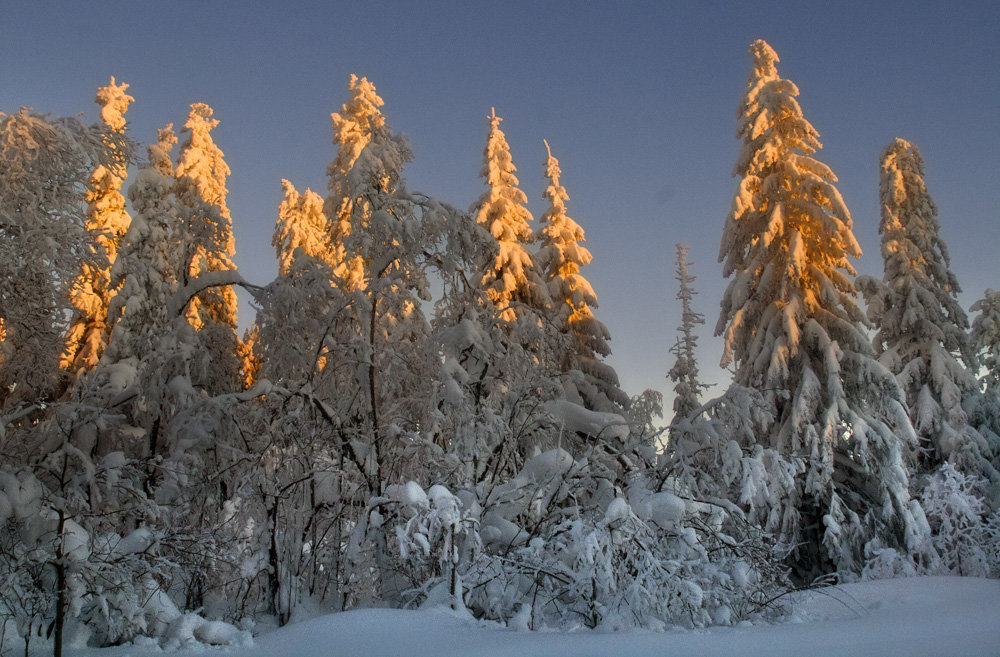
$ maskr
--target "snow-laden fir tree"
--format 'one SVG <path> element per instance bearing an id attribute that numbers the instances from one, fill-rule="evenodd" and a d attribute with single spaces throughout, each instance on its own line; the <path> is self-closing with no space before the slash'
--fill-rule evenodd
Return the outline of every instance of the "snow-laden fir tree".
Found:
<path id="1" fill-rule="evenodd" d="M 702 389 L 708 387 L 699 380 L 695 351 L 697 346 L 697 336 L 695 332 L 697 325 L 704 324 L 704 316 L 693 309 L 692 301 L 696 292 L 693 287 L 695 276 L 689 271 L 690 263 L 687 258 L 690 246 L 678 243 L 676 247 L 676 276 L 679 286 L 676 298 L 681 301 L 682 307 L 681 323 L 678 327 L 679 335 L 676 343 L 670 350 L 677 359 L 667 375 L 675 384 L 674 388 L 675 396 L 673 404 L 674 417 L 673 423 L 690 415 L 700 406 L 699 396 Z"/>
<path id="2" fill-rule="evenodd" d="M 293 265 L 297 250 L 301 249 L 302 254 L 332 266 L 333 262 L 329 242 L 328 223 L 323 212 L 323 199 L 308 188 L 300 194 L 289 180 L 281 180 L 284 198 L 279 208 L 279 215 L 272 240 L 279 262 L 279 273 L 286 274 Z"/>
<path id="3" fill-rule="evenodd" d="M 332 252 L 329 246 L 328 222 L 324 214 L 322 197 L 308 189 L 301 194 L 289 180 L 281 180 L 284 198 L 279 207 L 272 241 L 279 263 L 279 276 L 269 287 L 264 309 L 259 310 L 254 330 L 253 359 L 263 368 L 266 376 L 275 380 L 294 380 L 302 384 L 325 363 L 320 342 L 330 319 L 327 315 L 331 307 L 333 291 Z"/>
<path id="4" fill-rule="evenodd" d="M 227 191 L 226 182 L 230 170 L 211 135 L 211 130 L 220 123 L 212 118 L 213 110 L 205 103 L 193 103 L 182 132 L 188 135 L 182 144 L 176 171 L 176 192 L 186 229 L 186 259 L 188 264 L 183 279 L 185 284 L 205 272 L 236 269 L 232 260 L 235 250 L 230 214 L 226 202 Z M 235 293 L 230 286 L 207 291 L 193 299 L 186 311 L 193 326 L 198 330 L 210 324 L 236 326 L 237 303 Z"/>
<path id="5" fill-rule="evenodd" d="M 965 409 L 980 393 L 974 372 L 979 367 L 969 341 L 967 316 L 958 301 L 959 285 L 951 270 L 946 243 L 941 238 L 936 206 L 926 188 L 924 162 L 917 147 L 899 137 L 883 150 L 880 158 L 881 246 L 885 273 L 882 281 L 860 276 L 858 285 L 868 300 L 868 318 L 878 330 L 873 341 L 881 363 L 894 374 L 905 395 L 911 421 L 919 439 L 918 472 L 927 474 L 954 456 L 963 462 L 962 468 L 973 468 L 977 474 L 991 474 L 986 439 L 971 426 Z"/>
<path id="6" fill-rule="evenodd" d="M 802 115 L 795 84 L 778 76 L 776 52 L 761 39 L 750 45 L 753 67 L 739 110 L 738 136 L 744 141 L 733 174 L 741 180 L 725 224 L 719 258 L 729 281 L 716 331 L 726 338 L 722 366 L 735 365 L 735 384 L 758 389 L 773 410 L 773 420 L 757 442 L 805 461 L 792 496 L 781 501 L 781 538 L 794 548 L 791 561 L 797 576 L 806 579 L 835 569 L 843 574 L 859 573 L 867 556 L 882 548 L 898 548 L 904 555 L 925 543 L 926 529 L 919 506 L 909 498 L 905 457 L 916 445 L 899 388 L 890 372 L 878 363 L 863 328 L 865 322 L 851 278 L 855 273 L 848 259 L 860 255 L 848 211 L 835 184 L 836 178 L 828 167 L 809 155 L 821 147 L 817 131 Z"/>
<path id="7" fill-rule="evenodd" d="M 568 374 L 567 385 L 575 381 L 581 400 L 588 408 L 605 411 L 612 411 L 628 404 L 628 397 L 620 390 L 617 372 L 602 359 L 610 354 L 610 334 L 606 326 L 595 317 L 593 309 L 597 307 L 597 295 L 580 270 L 592 261 L 592 253 L 581 243 L 585 241 L 584 229 L 566 214 L 567 193 L 560 181 L 561 169 L 546 140 L 547 157 L 543 163 L 548 184 L 542 196 L 550 205 L 540 219 L 541 228 L 538 235 L 539 249 L 535 257 L 538 269 L 546 283 L 551 304 L 547 317 L 567 343 L 554 346 L 557 353 L 550 356 L 558 373 Z M 571 376 L 572 371 L 578 371 L 583 377 Z"/>
<path id="8" fill-rule="evenodd" d="M 115 292 L 109 281 L 109 272 L 114 263 L 131 219 L 125 209 L 125 199 L 120 190 L 126 176 L 128 157 L 111 143 L 109 147 L 114 159 L 108 166 L 100 165 L 91 176 L 87 196 L 88 208 L 87 227 L 93 235 L 93 248 L 103 251 L 106 263 L 99 268 L 83 262 L 82 271 L 74 282 L 70 295 L 74 308 L 74 314 L 66 340 L 66 348 L 62 365 L 72 375 L 93 369 L 104 350 L 111 330 L 108 320 L 109 303 Z M 108 85 L 98 89 L 95 100 L 101 107 L 101 118 L 106 126 L 117 135 L 123 135 L 126 127 L 124 114 L 134 98 L 125 93 L 129 84 L 116 84 L 112 76 Z"/>
<path id="9" fill-rule="evenodd" d="M 170 153 L 177 141 L 171 124 L 159 131 L 157 141 L 148 147 L 148 161 L 138 172 L 128 190 L 134 217 L 111 275 L 118 291 L 111 304 L 110 315 L 117 318 L 108 347 L 84 390 L 79 391 L 81 408 L 114 402 L 116 411 L 105 418 L 96 433 L 95 454 L 119 452 L 135 464 L 139 487 L 160 506 L 156 514 L 124 521 L 138 523 L 159 543 L 156 552 L 172 562 L 167 578 L 175 582 L 174 594 L 197 607 L 204 601 L 206 581 L 225 569 L 225 560 L 213 561 L 207 554 L 230 546 L 239 528 L 226 490 L 240 470 L 232 468 L 243 452 L 233 444 L 232 417 L 240 412 L 233 398 L 205 396 L 203 387 L 210 380 L 204 372 L 220 362 L 203 339 L 210 326 L 197 333 L 177 306 L 177 294 L 187 266 L 182 245 L 187 236 L 174 193 L 177 188 Z M 225 595 L 222 589 L 208 594 Z"/>
<path id="10" fill-rule="evenodd" d="M 1000 403 L 1000 292 L 992 289 L 987 289 L 982 298 L 978 300 L 972 305 L 971 310 L 978 313 L 972 322 L 971 335 L 973 346 L 979 358 L 983 368 L 982 383 L 987 393 Z"/>
<path id="11" fill-rule="evenodd" d="M 188 135 L 182 144 L 175 172 L 176 183 L 175 192 L 182 222 L 182 250 L 184 262 L 181 281 L 183 286 L 205 273 L 237 269 L 232 259 L 236 251 L 230 215 L 226 201 L 226 180 L 230 170 L 210 133 L 220 122 L 212 117 L 214 110 L 204 103 L 193 103 L 182 132 Z M 237 297 L 232 285 L 213 286 L 197 294 L 186 307 L 186 314 L 191 325 L 202 334 L 200 338 L 208 358 L 204 362 L 204 374 L 195 378 L 214 393 L 231 389 L 240 379 L 241 364 L 237 355 Z"/>
<path id="12" fill-rule="evenodd" d="M 480 283 L 503 320 L 511 323 L 524 316 L 529 308 L 542 309 L 549 303 L 546 287 L 526 246 L 535 240 L 529 222 L 533 219 L 526 206 L 527 198 L 520 188 L 506 138 L 499 126 L 502 120 L 491 107 L 487 144 L 484 150 L 484 163 L 480 175 L 484 178 L 488 188 L 469 211 L 475 215 L 477 222 L 485 226 L 497 241 L 499 249 L 491 262 L 487 263 Z"/>
<path id="13" fill-rule="evenodd" d="M 355 160 L 348 177 L 350 196 L 353 200 L 350 216 L 350 231 L 343 242 L 351 258 L 351 280 L 358 285 L 354 308 L 359 320 L 359 332 L 366 344 L 363 352 L 368 366 L 358 379 L 367 392 L 369 437 L 375 461 L 374 479 L 382 485 L 393 477 L 392 470 L 404 465 L 396 458 L 404 433 L 416 430 L 418 418 L 412 404 L 421 384 L 421 374 L 428 365 L 426 338 L 429 326 L 422 312 L 420 301 L 430 299 L 427 276 L 421 260 L 425 228 L 406 189 L 402 170 L 413 157 L 405 135 L 392 133 L 388 125 L 384 123 L 373 130 L 370 141 Z"/>
<path id="14" fill-rule="evenodd" d="M 441 269 L 447 283 L 447 293 L 438 305 L 434 338 L 440 342 L 444 358 L 437 379 L 435 437 L 446 449 L 444 469 L 449 470 L 450 482 L 464 487 L 486 481 L 490 486 L 511 477 L 534 450 L 557 445 L 562 434 L 547 411 L 545 402 L 561 397 L 574 397 L 577 402 L 588 392 L 595 402 L 609 404 L 605 394 L 579 370 L 564 368 L 573 366 L 575 339 L 563 322 L 573 313 L 571 307 L 549 305 L 547 286 L 527 247 L 534 238 L 529 223 L 531 216 L 526 207 L 527 197 L 520 189 L 505 137 L 499 126 L 501 120 L 493 110 L 489 116 L 490 126 L 481 174 L 489 188 L 470 209 L 477 230 L 465 225 L 469 218 L 459 213 L 451 219 L 445 233 L 450 247 L 445 259 L 450 265 Z M 564 207 L 565 198 L 557 197 L 556 204 Z M 579 287 L 572 293 L 581 299 Z M 568 362 L 559 362 L 564 353 Z"/>
<path id="15" fill-rule="evenodd" d="M 272 241 L 279 263 L 279 275 L 268 288 L 257 315 L 254 357 L 260 361 L 263 375 L 271 380 L 295 387 L 313 381 L 314 376 L 325 363 L 323 337 L 330 329 L 330 314 L 335 302 L 343 309 L 348 303 L 333 285 L 333 275 L 327 228 L 328 223 L 323 212 L 323 198 L 308 189 L 301 195 L 289 181 L 282 180 L 284 198 L 279 207 Z M 321 394 L 332 391 L 315 391 Z"/>
<path id="16" fill-rule="evenodd" d="M 166 316 L 166 309 L 179 284 L 181 263 L 177 241 L 181 229 L 173 199 L 173 169 L 170 153 L 177 141 L 171 123 L 158 131 L 157 141 L 147 147 L 148 162 L 140 168 L 128 191 L 134 215 L 117 258 L 110 271 L 110 283 L 115 295 L 109 304 L 108 321 L 113 327 L 106 360 L 116 362 L 130 358 L 141 361 L 153 351 L 171 318 Z"/>
<path id="17" fill-rule="evenodd" d="M 364 77 L 360 78 L 352 74 L 349 81 L 350 100 L 342 106 L 341 111 L 332 113 L 331 117 L 334 134 L 333 142 L 337 149 L 337 154 L 328 167 L 328 194 L 323 207 L 329 224 L 329 237 L 333 269 L 336 277 L 343 280 L 350 288 L 360 286 L 361 265 L 354 254 L 346 252 L 344 242 L 351 230 L 351 218 L 356 198 L 352 193 L 348 177 L 352 168 L 363 150 L 370 143 L 373 133 L 385 126 L 385 118 L 380 109 L 385 103 L 377 94 L 375 86 Z"/>
<path id="18" fill-rule="evenodd" d="M 973 351 L 981 366 L 979 371 L 982 394 L 975 395 L 967 406 L 970 422 L 987 442 L 987 448 L 979 451 L 989 462 L 989 467 L 984 465 L 983 470 L 989 473 L 993 486 L 983 494 L 994 511 L 1000 509 L 1000 483 L 996 474 L 1000 469 L 1000 293 L 988 288 L 983 297 L 971 305 L 971 310 L 978 313 L 972 322 L 970 340 Z"/>

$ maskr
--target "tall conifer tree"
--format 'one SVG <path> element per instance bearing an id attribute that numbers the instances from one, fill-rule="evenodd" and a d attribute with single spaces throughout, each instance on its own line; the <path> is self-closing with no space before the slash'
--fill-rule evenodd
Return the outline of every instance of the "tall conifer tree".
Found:
<path id="1" fill-rule="evenodd" d="M 738 135 L 744 142 L 733 173 L 741 180 L 724 228 L 720 257 L 728 283 L 716 332 L 726 337 L 722 365 L 735 364 L 735 383 L 760 390 L 775 413 L 768 432 L 757 441 L 784 454 L 801 456 L 805 464 L 793 496 L 782 503 L 782 538 L 793 548 L 792 563 L 798 577 L 806 579 L 833 569 L 846 573 L 859 572 L 872 551 L 884 547 L 915 551 L 924 537 L 910 499 L 904 457 L 914 446 L 915 440 L 896 381 L 876 360 L 863 328 L 865 322 L 851 277 L 856 273 L 847 258 L 860 256 L 849 213 L 835 185 L 836 178 L 828 167 L 809 156 L 821 147 L 817 131 L 802 116 L 795 84 L 778 76 L 776 52 L 760 39 L 749 46 L 754 64 L 739 111 Z"/>
<path id="2" fill-rule="evenodd" d="M 606 326 L 595 317 L 593 309 L 597 307 L 597 295 L 588 281 L 581 273 L 581 269 L 592 261 L 592 253 L 581 243 L 585 241 L 585 232 L 566 212 L 567 192 L 560 182 L 561 170 L 546 141 L 547 156 L 543 164 L 548 184 L 542 196 L 549 201 L 549 207 L 540 218 L 539 249 L 535 260 L 545 282 L 551 302 L 550 314 L 557 330 L 569 340 L 555 365 L 561 373 L 580 370 L 597 389 L 597 395 L 580 391 L 587 406 L 601 410 L 615 410 L 606 403 L 612 401 L 620 405 L 627 405 L 627 396 L 620 390 L 617 372 L 601 359 L 610 354 L 610 334 Z M 604 396 L 604 402 L 593 397 Z"/>
<path id="3" fill-rule="evenodd" d="M 352 288 L 360 287 L 363 267 L 357 255 L 348 253 L 344 243 L 352 231 L 352 215 L 358 199 L 353 192 L 349 176 L 355 163 L 376 132 L 385 126 L 385 119 L 380 109 L 385 103 L 377 94 L 375 86 L 364 77 L 359 78 L 352 73 L 349 82 L 351 97 L 347 103 L 343 104 L 340 112 L 331 113 L 331 117 L 337 154 L 327 169 L 329 193 L 325 201 L 324 210 L 329 222 L 331 258 L 334 274 Z"/>
<path id="4" fill-rule="evenodd" d="M 75 310 L 68 336 L 62 365 L 72 375 L 93 369 L 104 350 L 111 330 L 108 320 L 109 304 L 115 293 L 109 281 L 109 272 L 114 263 L 131 220 L 125 209 L 125 199 L 121 192 L 128 163 L 126 154 L 109 142 L 109 151 L 113 158 L 109 165 L 99 165 L 91 176 L 86 197 L 88 204 L 87 227 L 93 235 L 94 247 L 103 253 L 104 259 L 100 264 L 83 263 L 81 273 L 75 281 L 70 295 Z M 115 84 L 115 78 L 111 77 L 108 85 L 98 89 L 95 100 L 101 107 L 101 119 L 110 131 L 119 136 L 124 134 L 126 126 L 124 114 L 134 98 L 125 93 L 129 84 Z"/>
<path id="5" fill-rule="evenodd" d="M 487 264 L 480 283 L 503 320 L 512 322 L 525 315 L 525 307 L 544 308 L 549 302 L 545 287 L 526 245 L 535 240 L 529 223 L 533 218 L 526 207 L 527 197 L 520 188 L 505 135 L 500 129 L 501 119 L 491 107 L 491 114 L 487 117 L 490 125 L 481 174 L 489 188 L 472 207 L 470 212 L 475 215 L 477 222 L 485 226 L 497 241 L 499 249 L 492 262 Z"/>
<path id="6" fill-rule="evenodd" d="M 188 234 L 187 257 L 188 265 L 185 272 L 185 283 L 206 272 L 235 269 L 232 259 L 235 253 L 235 246 L 230 215 L 226 201 L 227 194 L 226 181 L 230 171 L 211 135 L 211 130 L 220 123 L 212 117 L 214 110 L 204 103 L 191 104 L 191 110 L 182 132 L 188 134 L 182 146 L 175 174 L 177 180 L 176 191 Z M 236 295 L 230 285 L 201 292 L 189 305 L 188 316 L 193 326 L 198 329 L 210 324 L 236 327 L 237 304 Z"/>
<path id="7" fill-rule="evenodd" d="M 983 437 L 971 427 L 962 402 L 980 394 L 973 372 L 979 369 L 968 338 L 968 319 L 957 298 L 960 291 L 956 277 L 951 271 L 947 247 L 940 235 L 936 206 L 926 188 L 924 162 L 917 147 L 898 137 L 882 152 L 880 160 L 881 245 L 885 274 L 881 282 L 869 277 L 860 277 L 858 283 L 868 300 L 868 316 L 878 330 L 873 342 L 880 361 L 894 374 L 906 397 L 909 413 L 920 442 L 919 472 L 928 472 L 937 468 L 956 451 L 971 450 L 977 453 L 985 446 Z"/>
<path id="8" fill-rule="evenodd" d="M 971 338 L 973 346 L 980 358 L 984 371 L 982 382 L 987 392 L 1000 403 L 1000 292 L 992 289 L 987 289 L 983 297 L 974 303 L 970 310 L 979 312 L 972 322 Z"/>
<path id="9" fill-rule="evenodd" d="M 188 134 L 182 145 L 176 170 L 176 195 L 183 226 L 183 250 L 185 262 L 182 273 L 182 283 L 186 284 L 204 273 L 237 269 L 234 263 L 235 246 L 230 215 L 226 201 L 227 192 L 226 181 L 230 171 L 224 160 L 222 152 L 214 142 L 210 131 L 220 123 L 212 117 L 213 109 L 204 103 L 193 103 L 183 132 Z M 186 314 L 192 326 L 201 333 L 201 341 L 209 357 L 203 376 L 194 377 L 215 393 L 229 391 L 241 378 L 237 335 L 237 297 L 232 285 L 212 287 L 196 295 L 187 306 Z"/>
<path id="10" fill-rule="evenodd" d="M 140 168 L 128 191 L 135 215 L 124 238 L 122 247 L 110 273 L 111 286 L 116 292 L 108 310 L 110 324 L 114 324 L 107 352 L 111 362 L 131 358 L 142 360 L 152 352 L 171 318 L 166 316 L 166 308 L 178 285 L 181 264 L 177 242 L 180 226 L 173 198 L 173 170 L 170 153 L 177 141 L 171 123 L 159 130 L 157 141 L 147 147 L 149 161 Z"/>
<path id="11" fill-rule="evenodd" d="M 323 198 L 307 188 L 301 195 L 288 180 L 281 180 L 284 198 L 279 207 L 279 215 L 272 240 L 278 258 L 280 274 L 287 274 L 294 264 L 297 250 L 301 249 L 301 253 L 332 266 L 332 255 L 329 242 L 328 223 L 323 212 Z"/>
<path id="12" fill-rule="evenodd" d="M 672 423 L 689 416 L 700 406 L 699 394 L 706 386 L 699 381 L 695 351 L 697 344 L 696 326 L 704 323 L 703 315 L 694 311 L 692 304 L 693 297 L 696 293 L 692 285 L 695 279 L 694 275 L 690 273 L 687 256 L 690 246 L 683 244 L 677 244 L 676 269 L 676 279 L 680 285 L 676 298 L 682 302 L 682 315 L 677 344 L 670 349 L 676 358 L 675 362 L 668 375 L 674 383 L 675 398 L 673 403 L 674 419 Z"/>

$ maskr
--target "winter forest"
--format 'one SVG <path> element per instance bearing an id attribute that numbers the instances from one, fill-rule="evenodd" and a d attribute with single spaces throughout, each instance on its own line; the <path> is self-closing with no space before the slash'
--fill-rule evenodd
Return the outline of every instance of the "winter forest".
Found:
<path id="1" fill-rule="evenodd" d="M 731 209 L 720 221 L 718 260 L 726 286 L 722 299 L 701 299 L 689 262 L 714 258 L 677 243 L 672 289 L 683 318 L 661 347 L 671 354 L 672 409 L 652 390 L 629 397 L 607 359 L 613 345 L 586 270 L 593 258 L 562 179 L 557 144 L 546 143 L 544 162 L 514 162 L 497 108 L 486 114 L 479 199 L 440 199 L 407 186 L 406 165 L 415 156 L 371 79 L 352 75 L 332 116 L 327 188 L 315 191 L 281 179 L 284 200 L 273 211 L 278 277 L 262 286 L 236 269 L 225 157 L 212 132 L 221 119 L 207 103 L 191 103 L 185 122 L 136 136 L 128 127 L 129 84 L 113 77 L 96 91 L 98 123 L 23 108 L 0 115 L 0 649 L 50 644 L 58 656 L 68 641 L 108 647 L 150 636 L 168 647 L 189 640 L 222 644 L 239 631 L 257 634 L 310 616 L 359 608 L 440 605 L 515 628 L 694 628 L 781 617 L 786 592 L 838 582 L 934 575 L 1000 578 L 1000 290 L 963 308 L 926 174 L 919 147 L 901 138 L 883 146 L 877 179 L 883 276 L 857 275 L 860 247 L 834 171 L 823 163 L 819 133 L 802 113 L 796 83 L 782 77 L 776 51 L 761 39 L 749 46 L 749 75 L 739 103 Z M 720 359 L 732 379 L 710 391 L 699 375 L 696 341 L 707 320 L 724 343 Z M 533 217 L 519 178 L 543 175 L 545 212 Z M 236 288 L 250 295 L 256 316 L 238 330 Z"/>

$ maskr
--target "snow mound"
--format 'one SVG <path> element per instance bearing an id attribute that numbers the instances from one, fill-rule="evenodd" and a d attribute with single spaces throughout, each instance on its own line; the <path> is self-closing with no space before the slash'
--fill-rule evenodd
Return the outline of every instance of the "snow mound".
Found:
<path id="1" fill-rule="evenodd" d="M 558 631 L 525 632 L 524 617 L 513 619 L 509 629 L 437 607 L 423 610 L 363 609 L 325 616 L 281 628 L 242 645 L 234 643 L 211 649 L 211 654 L 229 657 L 274 657 L 288 655 L 299 657 L 359 657 L 388 655 L 489 657 L 580 657 L 616 655 L 635 657 L 709 656 L 772 657 L 842 657 L 846 655 L 889 657 L 996 657 L 1000 643 L 1000 581 L 957 577 L 927 577 L 854 583 L 793 594 L 788 622 L 766 625 L 711 628 L 697 631 L 638 632 Z M 216 640 L 236 636 L 222 624 L 199 629 L 210 622 L 187 614 L 179 622 L 193 642 L 164 647 L 178 657 L 205 655 L 209 649 L 197 637 Z M 73 650 L 76 657 L 142 657 L 162 654 L 160 646 L 136 643 L 132 646 Z"/>
<path id="2" fill-rule="evenodd" d="M 168 628 L 165 635 L 162 648 L 166 651 L 190 649 L 200 653 L 204 645 L 234 647 L 240 649 L 238 654 L 242 654 L 253 645 L 253 639 L 248 631 L 241 630 L 230 624 L 222 621 L 213 621 L 207 620 L 194 613 L 185 613 L 173 621 Z"/>

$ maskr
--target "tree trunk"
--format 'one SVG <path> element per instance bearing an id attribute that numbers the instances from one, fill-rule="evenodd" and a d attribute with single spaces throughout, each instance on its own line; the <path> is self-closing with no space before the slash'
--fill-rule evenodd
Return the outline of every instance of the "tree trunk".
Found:
<path id="1" fill-rule="evenodd" d="M 381 494 L 383 488 L 382 473 L 382 453 L 380 443 L 380 430 L 377 399 L 376 398 L 376 367 L 375 363 L 376 355 L 376 313 L 378 298 L 373 296 L 371 305 L 369 343 L 370 350 L 369 359 L 369 386 L 370 410 L 372 425 L 372 447 L 375 457 L 375 466 L 374 481 L 376 488 L 370 492 L 376 495 Z"/>
<path id="2" fill-rule="evenodd" d="M 56 579 L 57 595 L 56 610 L 53 641 L 53 651 L 54 657 L 62 657 L 63 651 L 63 631 L 65 620 L 67 577 L 63 543 L 65 524 L 65 512 L 61 508 L 58 512 L 57 539 L 55 554 Z"/>
<path id="3" fill-rule="evenodd" d="M 270 523 L 269 561 L 270 563 L 269 584 L 271 591 L 271 600 L 274 612 L 278 620 L 279 628 L 287 623 L 287 614 L 282 605 L 281 594 L 281 568 L 278 541 L 278 500 L 276 496 L 272 500 L 268 512 Z"/>

